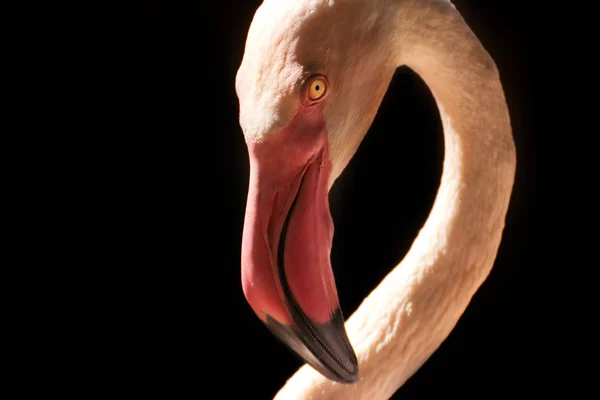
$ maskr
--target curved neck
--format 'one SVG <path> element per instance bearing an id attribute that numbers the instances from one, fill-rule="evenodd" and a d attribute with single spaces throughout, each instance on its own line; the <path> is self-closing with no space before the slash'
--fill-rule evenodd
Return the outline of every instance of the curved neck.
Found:
<path id="1" fill-rule="evenodd" d="M 305 365 L 280 391 L 277 398 L 307 398 L 319 392 L 321 398 L 370 399 L 389 398 L 429 357 L 449 335 L 474 294 L 490 272 L 500 243 L 514 178 L 516 159 L 509 117 L 497 69 L 491 58 L 450 2 L 443 0 L 409 0 L 394 3 L 398 13 L 396 34 L 392 42 L 397 52 L 398 65 L 407 65 L 420 75 L 429 86 L 437 102 L 444 128 L 445 154 L 441 183 L 430 215 L 404 260 L 393 270 L 364 301 L 346 324 L 348 335 L 358 357 L 361 382 L 346 387 L 329 381 Z"/>
<path id="2" fill-rule="evenodd" d="M 442 0 L 420 0 L 411 2 L 420 6 L 401 8 L 399 20 L 401 24 L 396 31 L 399 43 L 398 65 L 407 65 L 422 77 L 431 90 L 436 100 L 444 129 L 445 156 L 441 183 L 433 208 L 427 221 L 406 258 L 425 257 L 438 257 L 437 253 L 457 257 L 459 261 L 440 272 L 449 273 L 457 269 L 462 273 L 477 274 L 470 268 L 477 268 L 480 281 L 487 276 L 498 247 L 513 184 L 515 168 L 515 151 L 508 111 L 497 69 L 492 59 L 450 2 Z M 482 260 L 483 249 L 489 250 L 491 260 Z"/>

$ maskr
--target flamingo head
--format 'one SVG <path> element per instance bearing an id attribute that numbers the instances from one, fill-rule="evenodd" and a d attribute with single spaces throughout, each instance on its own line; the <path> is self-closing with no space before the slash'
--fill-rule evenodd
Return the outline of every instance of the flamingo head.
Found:
<path id="1" fill-rule="evenodd" d="M 330 261 L 330 254 L 334 229 L 328 202 L 328 189 L 353 155 L 372 121 L 393 73 L 392 63 L 381 48 L 386 31 L 374 20 L 367 23 L 351 10 L 326 1 L 284 2 L 268 0 L 258 9 L 249 31 L 244 56 L 236 78 L 236 88 L 240 105 L 240 122 L 248 148 L 250 163 L 250 179 L 242 242 L 242 287 L 247 300 L 254 311 L 272 332 L 306 362 L 329 379 L 344 383 L 352 383 L 358 379 L 358 361 L 347 336 Z"/>

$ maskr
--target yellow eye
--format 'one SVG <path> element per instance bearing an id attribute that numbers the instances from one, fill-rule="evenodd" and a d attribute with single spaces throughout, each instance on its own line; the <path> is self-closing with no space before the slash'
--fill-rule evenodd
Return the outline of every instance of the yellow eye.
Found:
<path id="1" fill-rule="evenodd" d="M 308 98 L 314 101 L 319 99 L 323 97 L 327 90 L 327 81 L 322 77 L 316 77 L 309 83 L 308 90 Z"/>

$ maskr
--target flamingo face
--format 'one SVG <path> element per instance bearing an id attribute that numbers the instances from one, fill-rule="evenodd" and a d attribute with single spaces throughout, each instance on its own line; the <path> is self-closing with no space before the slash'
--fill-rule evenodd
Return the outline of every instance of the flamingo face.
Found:
<path id="1" fill-rule="evenodd" d="M 395 69 L 390 60 L 380 56 L 391 54 L 381 48 L 387 32 L 371 17 L 366 28 L 363 15 L 333 2 L 319 2 L 319 9 L 308 12 L 300 2 L 265 1 L 257 11 L 249 31 L 244 56 L 236 78 L 236 89 L 240 104 L 240 122 L 248 148 L 250 163 L 250 179 L 242 242 L 242 285 L 245 296 L 253 310 L 272 332 L 305 361 L 327 378 L 346 384 L 358 381 L 358 362 L 347 336 L 330 261 L 333 227 L 328 201 L 329 187 L 351 158 L 371 123 Z"/>
<path id="2" fill-rule="evenodd" d="M 300 85 L 298 101 L 294 103 L 297 108 L 287 123 L 259 141 L 247 140 L 251 169 L 250 181 L 242 244 L 242 284 L 245 296 L 252 308 L 271 331 L 314 368 L 331 379 L 347 383 L 354 382 L 359 377 L 356 357 L 347 337 L 330 262 L 333 227 L 327 197 L 331 168 L 328 152 L 328 136 L 322 113 L 322 105 L 327 96 L 327 78 L 321 75 L 313 75 Z"/>

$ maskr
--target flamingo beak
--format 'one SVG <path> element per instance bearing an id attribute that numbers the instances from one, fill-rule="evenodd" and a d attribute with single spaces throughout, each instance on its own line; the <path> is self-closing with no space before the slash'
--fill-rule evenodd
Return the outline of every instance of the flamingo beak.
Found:
<path id="1" fill-rule="evenodd" d="M 327 378 L 342 383 L 351 383 L 358 380 L 358 362 L 346 333 L 330 261 L 333 227 L 328 201 L 328 181 L 331 170 L 326 144 L 321 144 L 317 151 L 312 152 L 308 160 L 292 154 L 277 157 L 285 160 L 289 168 L 278 162 L 264 162 L 266 150 L 250 145 L 251 173 L 242 244 L 242 283 L 245 295 L 252 308 L 270 330 L 302 359 Z M 296 157 L 302 162 L 294 163 Z"/>

